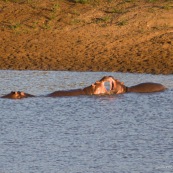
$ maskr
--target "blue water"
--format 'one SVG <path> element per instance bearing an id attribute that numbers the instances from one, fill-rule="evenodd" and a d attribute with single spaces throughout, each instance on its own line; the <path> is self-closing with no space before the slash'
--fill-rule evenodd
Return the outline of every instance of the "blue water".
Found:
<path id="1" fill-rule="evenodd" d="M 40 96 L 57 90 L 81 88 L 87 86 L 106 75 L 111 75 L 122 81 L 128 86 L 137 84 L 143 82 L 158 82 L 163 84 L 169 89 L 164 92 L 149 94 L 138 94 L 134 93 L 110 96 L 84 96 L 72 97 L 50 98 L 38 97 L 19 100 L 0 99 L 0 173 L 101 173 L 169 173 L 173 172 L 173 75 L 157 75 L 141 74 L 119 73 L 93 72 L 78 72 L 38 71 L 0 71 L 0 96 L 8 93 L 13 90 L 16 91 L 23 91 Z"/>

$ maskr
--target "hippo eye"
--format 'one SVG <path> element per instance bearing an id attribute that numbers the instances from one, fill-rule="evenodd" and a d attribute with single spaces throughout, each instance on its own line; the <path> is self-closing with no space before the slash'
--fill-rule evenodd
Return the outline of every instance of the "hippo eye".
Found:
<path id="1" fill-rule="evenodd" d="M 15 94 L 15 92 L 13 91 L 11 91 L 11 94 Z"/>

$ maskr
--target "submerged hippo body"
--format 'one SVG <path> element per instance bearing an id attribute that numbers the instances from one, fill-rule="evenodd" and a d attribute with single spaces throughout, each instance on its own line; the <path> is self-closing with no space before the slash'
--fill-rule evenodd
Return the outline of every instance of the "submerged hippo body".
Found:
<path id="1" fill-rule="evenodd" d="M 128 87 L 127 88 L 126 92 L 132 92 L 145 93 L 158 92 L 163 91 L 167 88 L 161 84 L 157 83 L 153 83 L 149 82 L 147 83 L 142 83 L 134 86 Z"/>
<path id="2" fill-rule="evenodd" d="M 77 90 L 73 90 L 63 91 L 64 90 L 60 91 L 56 91 L 47 95 L 47 97 L 55 97 L 70 96 L 74 96 L 85 95 L 84 91 L 81 89 L 75 89 Z"/>

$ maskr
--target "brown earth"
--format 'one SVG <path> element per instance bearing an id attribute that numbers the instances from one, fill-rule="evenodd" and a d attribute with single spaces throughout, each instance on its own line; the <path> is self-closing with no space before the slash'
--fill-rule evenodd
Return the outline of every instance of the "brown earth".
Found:
<path id="1" fill-rule="evenodd" d="M 81 3 L 70 0 L 0 0 L 0 69 L 33 70 L 58 70 L 81 71 L 109 71 L 132 72 L 142 73 L 165 74 L 173 74 L 173 1 L 171 0 L 89 0 L 77 0 L 85 3 Z"/>

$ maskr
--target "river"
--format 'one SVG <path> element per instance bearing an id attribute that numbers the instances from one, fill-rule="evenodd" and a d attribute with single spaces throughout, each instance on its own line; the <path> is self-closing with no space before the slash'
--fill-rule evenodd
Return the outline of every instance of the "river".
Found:
<path id="1" fill-rule="evenodd" d="M 22 91 L 36 95 L 41 96 L 57 90 L 83 88 L 102 78 L 105 75 L 111 75 L 123 82 L 128 86 L 134 85 L 143 82 L 156 82 L 164 84 L 168 89 L 163 92 L 144 94 L 135 93 L 107 96 L 86 96 L 51 98 L 41 97 L 29 98 L 20 100 L 0 99 L 0 173 L 101 173 L 166 173 L 173 172 L 173 75 L 159 75 L 143 74 L 95 72 L 78 72 L 56 71 L 20 71 L 0 70 L 0 96 L 8 93 L 12 91 Z"/>

